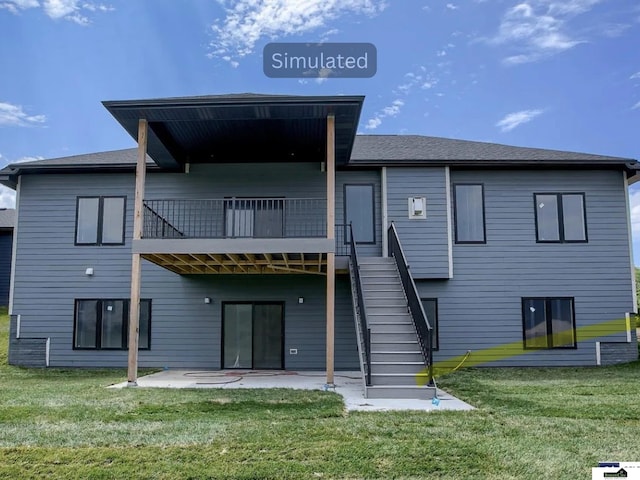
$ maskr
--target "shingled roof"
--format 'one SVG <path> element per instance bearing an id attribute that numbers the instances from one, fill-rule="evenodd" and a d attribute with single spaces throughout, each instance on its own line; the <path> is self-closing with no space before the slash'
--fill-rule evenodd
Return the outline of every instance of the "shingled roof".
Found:
<path id="1" fill-rule="evenodd" d="M 484 162 L 511 162 L 515 163 L 544 162 L 554 163 L 559 162 L 624 163 L 636 161 L 631 159 L 599 155 L 544 149 L 512 146 L 492 143 L 425 136 L 411 135 L 358 135 L 355 140 L 350 164 L 356 164 L 360 163 L 387 164 L 437 162 L 451 163 L 460 162 L 476 162 L 480 165 Z"/>
<path id="2" fill-rule="evenodd" d="M 633 171 L 640 168 L 635 159 L 553 150 L 511 146 L 491 143 L 414 135 L 357 135 L 348 166 L 360 167 L 367 166 L 447 165 L 473 166 L 477 167 L 502 165 L 507 166 L 555 165 L 562 166 L 608 166 L 619 165 Z M 4 184 L 11 184 L 10 177 L 14 178 L 21 173 L 44 171 L 70 171 L 96 169 L 103 171 L 131 171 L 136 163 L 137 149 L 128 149 L 13 164 L 0 171 Z M 147 156 L 147 165 L 157 168 L 152 159 Z"/>
<path id="3" fill-rule="evenodd" d="M 14 230 L 15 222 L 15 213 L 16 213 L 15 209 L 0 208 L 0 231 Z"/>

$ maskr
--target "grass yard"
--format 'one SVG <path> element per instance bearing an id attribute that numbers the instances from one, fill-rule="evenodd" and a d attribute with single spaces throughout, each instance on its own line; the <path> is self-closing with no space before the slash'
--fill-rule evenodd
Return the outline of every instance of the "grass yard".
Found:
<path id="1" fill-rule="evenodd" d="M 142 478 L 163 479 L 186 478 L 413 478 L 492 479 L 588 478 L 599 460 L 640 461 L 640 421 L 638 411 L 640 400 L 640 364 L 594 369 L 496 369 L 461 371 L 441 380 L 441 386 L 480 408 L 472 412 L 398 413 L 345 413 L 339 396 L 332 393 L 277 390 L 107 390 L 104 386 L 124 380 L 126 372 L 109 370 L 24 369 L 6 366 L 7 320 L 4 314 L 0 321 L 0 478 L 56 478 L 73 479 Z"/>

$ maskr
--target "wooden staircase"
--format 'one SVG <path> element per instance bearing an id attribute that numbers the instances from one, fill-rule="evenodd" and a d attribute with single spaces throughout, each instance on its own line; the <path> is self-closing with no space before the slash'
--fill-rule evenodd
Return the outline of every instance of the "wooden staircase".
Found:
<path id="1" fill-rule="evenodd" d="M 394 258 L 362 257 L 359 261 L 363 295 L 368 327 L 371 332 L 371 386 L 365 386 L 366 398 L 408 398 L 431 399 L 435 394 L 435 388 L 430 386 L 418 386 L 419 381 L 426 382 L 428 378 L 425 361 L 422 354 L 416 331 L 396 264 Z M 359 322 L 355 321 L 358 337 L 363 340 L 366 332 L 360 332 Z M 351 274 L 352 283 L 356 277 Z M 357 302 L 354 301 L 354 311 Z"/>

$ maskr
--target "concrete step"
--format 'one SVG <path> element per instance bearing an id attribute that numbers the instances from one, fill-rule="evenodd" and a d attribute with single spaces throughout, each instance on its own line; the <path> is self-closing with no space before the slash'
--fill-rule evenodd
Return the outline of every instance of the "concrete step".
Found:
<path id="1" fill-rule="evenodd" d="M 418 343 L 417 338 L 417 334 L 413 331 L 409 333 L 401 333 L 397 332 L 391 333 L 377 333 L 372 330 L 371 337 L 372 343 L 381 343 L 404 342 L 413 342 L 414 348 Z"/>
<path id="2" fill-rule="evenodd" d="M 431 400 L 435 395 L 436 389 L 432 387 L 402 386 L 386 386 L 381 385 L 375 386 L 366 387 L 365 398 L 378 399 L 416 399 Z"/>
<path id="3" fill-rule="evenodd" d="M 410 386 L 418 386 L 417 381 L 419 379 L 426 380 L 429 376 L 425 373 L 372 373 L 372 384 L 377 386 L 378 385 L 397 386 L 395 385 Z"/>
<path id="4" fill-rule="evenodd" d="M 383 351 L 375 350 L 371 352 L 371 358 L 372 362 L 418 362 L 423 363 L 423 358 L 419 349 L 414 350 L 404 351 L 388 350 L 390 351 Z"/>
<path id="5" fill-rule="evenodd" d="M 420 361 L 418 362 L 372 362 L 372 373 L 379 374 L 413 374 L 424 373 L 426 369 L 425 364 Z"/>
<path id="6" fill-rule="evenodd" d="M 372 336 L 371 350 L 373 353 L 382 352 L 394 352 L 398 353 L 413 352 L 420 352 L 420 347 L 416 335 L 414 334 L 412 340 L 398 340 L 394 341 L 388 339 L 388 335 L 382 336 Z"/>

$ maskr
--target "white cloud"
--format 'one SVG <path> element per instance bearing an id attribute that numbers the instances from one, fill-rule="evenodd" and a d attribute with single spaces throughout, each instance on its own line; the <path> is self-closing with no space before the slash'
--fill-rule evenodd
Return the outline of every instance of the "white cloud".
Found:
<path id="1" fill-rule="evenodd" d="M 640 107 L 640 102 L 636 103 L 632 108 L 632 110 L 639 109 Z"/>
<path id="2" fill-rule="evenodd" d="M 15 208 L 15 200 L 16 196 L 15 191 L 7 187 L 0 185 L 0 208 Z M 0 153 L 0 165 L 6 165 L 12 163 L 20 163 L 37 160 L 41 160 L 45 157 L 36 156 L 32 157 L 26 156 L 19 159 L 15 161 L 10 161 Z"/>
<path id="3" fill-rule="evenodd" d="M 17 14 L 22 10 L 39 7 L 39 2 L 36 0 L 8 0 L 0 2 L 0 9 L 5 9 L 15 14 Z"/>
<path id="4" fill-rule="evenodd" d="M 565 15 L 575 15 L 587 12 L 597 4 L 603 0 L 542 0 L 540 3 L 548 6 L 549 12 L 550 14 Z"/>
<path id="5" fill-rule="evenodd" d="M 447 9 L 453 10 L 457 10 L 460 8 L 456 5 L 451 3 L 447 3 L 446 6 Z"/>
<path id="6" fill-rule="evenodd" d="M 0 208 L 15 208 L 15 203 L 16 193 L 12 190 L 7 187 L 0 185 Z"/>
<path id="7" fill-rule="evenodd" d="M 569 31 L 567 23 L 572 17 L 587 12 L 602 0 L 568 0 L 564 1 L 546 0 L 526 0 L 508 10 L 503 16 L 497 35 L 488 41 L 495 45 L 504 45 L 522 51 L 503 60 L 506 65 L 514 65 L 536 61 L 571 49 L 585 41 L 574 38 Z"/>
<path id="8" fill-rule="evenodd" d="M 210 44 L 210 57 L 243 57 L 252 53 L 257 43 L 264 38 L 271 40 L 293 35 L 298 35 L 326 27 L 333 21 L 345 15 L 358 15 L 373 16 L 383 11 L 387 3 L 382 0 L 309 0 L 301 1 L 279 0 L 217 0 L 225 7 L 226 17 L 221 22 L 217 21 L 212 27 L 215 38 Z"/>
<path id="9" fill-rule="evenodd" d="M 630 77 L 631 80 L 636 79 L 640 79 L 640 71 L 635 73 Z"/>
<path id="10" fill-rule="evenodd" d="M 441 51 L 437 51 L 436 54 L 438 57 L 442 57 L 447 55 L 447 52 L 444 50 L 439 50 Z"/>
<path id="11" fill-rule="evenodd" d="M 8 10 L 15 14 L 27 9 L 41 7 L 46 15 L 53 20 L 64 19 L 74 22 L 81 25 L 86 25 L 90 23 L 89 18 L 82 13 L 82 11 L 97 12 L 108 12 L 115 9 L 108 5 L 85 2 L 78 0 L 42 0 L 42 2 L 35 0 L 6 0 L 0 2 L 0 7 Z"/>
<path id="12" fill-rule="evenodd" d="M 381 124 L 383 119 L 389 117 L 396 117 L 400 112 L 405 103 L 402 99 L 395 99 L 392 103 L 376 113 L 375 113 L 373 117 L 369 119 L 365 127 L 367 129 L 374 129 L 378 128 Z"/>
<path id="13" fill-rule="evenodd" d="M 525 110 L 508 114 L 495 125 L 500 128 L 502 132 L 508 132 L 512 130 L 525 123 L 527 123 L 544 112 L 540 109 L 535 109 L 533 110 Z"/>
<path id="14" fill-rule="evenodd" d="M 46 120 L 46 115 L 30 115 L 25 112 L 24 111 L 22 106 L 3 102 L 0 102 L 0 126 L 30 126 L 44 123 Z"/>

